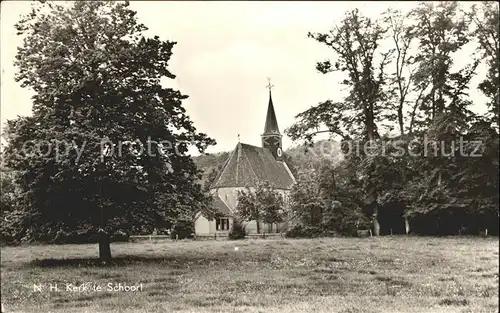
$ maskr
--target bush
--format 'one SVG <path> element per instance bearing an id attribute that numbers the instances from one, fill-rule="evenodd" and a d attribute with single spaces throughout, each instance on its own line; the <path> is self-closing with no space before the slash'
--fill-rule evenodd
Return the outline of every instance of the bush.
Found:
<path id="1" fill-rule="evenodd" d="M 228 237 L 231 240 L 235 240 L 244 239 L 246 235 L 246 232 L 244 227 L 240 221 L 235 219 L 233 222 L 233 224 L 229 232 Z"/>
<path id="2" fill-rule="evenodd" d="M 94 244 L 99 242 L 99 238 L 97 233 L 94 229 L 86 232 L 81 232 L 71 231 L 59 230 L 53 235 L 52 233 L 50 237 L 41 238 L 40 242 L 49 242 L 53 244 Z"/>
<path id="3" fill-rule="evenodd" d="M 193 237 L 194 229 L 194 224 L 192 221 L 188 221 L 180 220 L 182 221 L 177 221 L 173 227 L 172 228 L 170 234 L 171 239 L 186 239 L 191 238 Z"/>
<path id="4" fill-rule="evenodd" d="M 359 220 L 348 220 L 344 221 L 339 230 L 336 230 L 343 236 L 347 236 L 354 237 L 358 236 L 358 230 L 371 229 L 371 224 L 363 219 L 361 221 Z"/>
<path id="5" fill-rule="evenodd" d="M 28 218 L 26 218 L 26 214 L 21 210 L 14 210 L 12 211 L 2 211 L 0 215 L 0 241 L 2 245 L 11 245 L 20 244 L 23 238 L 27 236 L 27 230 L 30 224 Z"/>
<path id="6" fill-rule="evenodd" d="M 116 232 L 115 232 L 112 237 L 112 242 L 128 242 L 129 240 L 129 235 L 125 232 L 120 230 Z"/>
<path id="7" fill-rule="evenodd" d="M 319 227 L 309 226 L 296 225 L 286 232 L 285 235 L 288 238 L 314 238 L 323 236 L 327 235 L 324 231 L 324 230 Z"/>

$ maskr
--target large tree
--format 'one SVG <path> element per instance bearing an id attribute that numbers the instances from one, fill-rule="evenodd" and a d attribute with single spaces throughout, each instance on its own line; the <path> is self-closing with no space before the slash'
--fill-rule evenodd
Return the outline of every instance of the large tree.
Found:
<path id="1" fill-rule="evenodd" d="M 346 13 L 345 18 L 328 33 L 309 33 L 308 36 L 332 49 L 335 54 L 335 62 L 329 59 L 317 63 L 316 69 L 323 74 L 334 72 L 346 73 L 346 79 L 341 83 L 348 87 L 349 95 L 341 102 L 326 101 L 297 115 L 298 121 L 286 131 L 294 139 L 310 139 L 316 132 L 329 132 L 340 136 L 344 139 L 348 139 L 358 136 L 372 140 L 379 136 L 379 130 L 377 124 L 382 118 L 381 113 L 384 107 L 384 96 L 383 88 L 385 81 L 385 72 L 392 50 L 386 51 L 381 51 L 380 46 L 387 30 L 380 23 L 362 15 L 357 9 Z"/>
<path id="2" fill-rule="evenodd" d="M 318 63 L 316 67 L 319 72 L 326 74 L 334 71 L 345 73 L 345 80 L 341 83 L 348 87 L 349 95 L 341 102 L 326 101 L 297 115 L 298 121 L 285 131 L 293 139 L 300 139 L 311 140 L 317 132 L 327 132 L 340 136 L 345 140 L 358 140 L 362 142 L 378 140 L 380 136 L 380 123 L 384 120 L 387 109 L 387 96 L 384 88 L 387 79 L 386 68 L 393 53 L 393 49 L 381 50 L 381 44 L 386 36 L 387 28 L 379 21 L 371 19 L 360 14 L 357 9 L 346 13 L 345 18 L 328 33 L 308 33 L 310 37 L 332 49 L 336 57 L 335 62 L 328 60 Z M 373 205 L 377 195 L 371 194 L 366 198 L 373 209 L 373 218 L 375 234 L 378 234 L 377 206 Z M 363 153 L 359 155 L 350 155 L 355 160 L 364 157 Z"/>
<path id="3" fill-rule="evenodd" d="M 24 40 L 16 55 L 17 81 L 34 91 L 32 116 L 19 118 L 8 122 L 8 146 L 6 150 L 7 165 L 20 174 L 17 181 L 22 191 L 22 205 L 18 208 L 30 222 L 24 237 L 45 241 L 59 232 L 77 232 L 100 231 L 100 260 L 107 262 L 111 260 L 108 234 L 116 229 L 133 230 L 156 227 L 168 227 L 178 219 L 184 219 L 192 215 L 191 210 L 208 205 L 198 183 L 199 173 L 186 151 L 191 143 L 202 151 L 214 141 L 196 130 L 181 103 L 187 96 L 162 84 L 160 79 L 176 77 L 167 69 L 175 42 L 145 37 L 146 26 L 138 22 L 128 3 L 84 1 L 64 5 L 57 3 L 41 3 L 15 26 Z"/>

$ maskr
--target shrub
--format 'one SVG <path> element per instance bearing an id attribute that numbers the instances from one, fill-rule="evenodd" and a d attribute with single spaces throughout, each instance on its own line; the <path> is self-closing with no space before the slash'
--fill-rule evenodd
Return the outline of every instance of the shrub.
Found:
<path id="1" fill-rule="evenodd" d="M 125 232 L 121 230 L 115 232 L 112 237 L 112 241 L 115 242 L 128 242 L 129 240 L 129 235 Z"/>
<path id="2" fill-rule="evenodd" d="M 289 238 L 314 238 L 323 236 L 327 235 L 320 227 L 298 225 L 296 225 L 290 229 L 286 232 L 285 236 Z"/>
<path id="3" fill-rule="evenodd" d="M 55 244 L 87 244 L 91 243 L 94 244 L 99 242 L 99 238 L 95 230 L 91 230 L 84 232 L 68 231 L 60 229 L 54 234 L 50 234 L 52 236 L 43 238 L 40 242 L 49 242 Z"/>
<path id="4" fill-rule="evenodd" d="M 350 219 L 344 220 L 342 225 L 341 225 L 340 229 L 336 230 L 343 236 L 349 236 L 354 237 L 358 235 L 358 230 L 369 229 L 371 228 L 371 224 L 367 218 L 363 218 L 359 219 Z"/>
<path id="5" fill-rule="evenodd" d="M 23 238 L 28 236 L 27 230 L 29 229 L 30 221 L 26 216 L 23 210 L 15 210 L 11 211 L 2 211 L 0 215 L 0 241 L 2 245 L 9 245 L 20 244 Z"/>
<path id="6" fill-rule="evenodd" d="M 233 224 L 229 232 L 228 237 L 231 241 L 232 240 L 244 239 L 246 235 L 246 232 L 244 227 L 240 221 L 236 219 L 234 219 Z"/>
<path id="7" fill-rule="evenodd" d="M 192 221 L 178 220 L 172 228 L 170 235 L 171 239 L 184 239 L 191 238 L 193 237 L 194 229 L 194 224 Z"/>

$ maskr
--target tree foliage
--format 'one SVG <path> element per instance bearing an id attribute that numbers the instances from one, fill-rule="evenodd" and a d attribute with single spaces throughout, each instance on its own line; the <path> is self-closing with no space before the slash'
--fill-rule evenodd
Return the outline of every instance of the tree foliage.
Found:
<path id="1" fill-rule="evenodd" d="M 300 223 L 290 231 L 289 236 L 299 237 L 308 236 L 304 233 L 309 232 L 316 234 L 315 236 L 336 234 L 345 235 L 353 235 L 357 229 L 364 229 L 369 225 L 369 221 L 365 215 L 360 204 L 358 190 L 354 186 L 360 182 L 355 182 L 351 179 L 345 179 L 350 175 L 345 171 L 350 171 L 346 166 L 347 162 L 341 162 L 340 164 L 334 165 L 328 162 L 323 162 L 321 168 L 302 171 L 297 178 L 297 183 L 293 188 L 291 194 L 291 211 L 293 218 Z"/>
<path id="2" fill-rule="evenodd" d="M 283 197 L 269 182 L 264 181 L 262 182 L 258 182 L 255 188 L 247 188 L 247 190 L 238 191 L 238 201 L 236 209 L 237 218 L 242 221 L 248 221 L 255 220 L 257 225 L 257 232 L 260 233 L 260 221 L 269 224 L 279 223 L 283 221 L 285 217 L 285 211 Z"/>
<path id="3" fill-rule="evenodd" d="M 488 68 L 487 75 L 478 87 L 490 100 L 488 104 L 489 110 L 489 118 L 496 123 L 496 127 L 500 127 L 499 116 L 499 107 L 500 97 L 499 93 L 500 87 L 500 78 L 499 73 L 500 63 L 500 45 L 499 34 L 500 30 L 499 19 L 500 21 L 498 3 L 483 1 L 479 7 L 474 5 L 471 12 L 467 14 L 472 21 L 473 27 L 472 34 L 479 42 L 477 49 L 486 60 L 486 64 Z"/>
<path id="4" fill-rule="evenodd" d="M 315 173 L 313 170 L 306 171 L 300 172 L 297 178 L 297 182 L 293 187 L 290 196 L 291 201 L 290 208 L 293 219 L 298 220 L 301 224 L 311 226 L 320 227 L 322 222 L 323 210 L 323 204 L 320 196 Z"/>

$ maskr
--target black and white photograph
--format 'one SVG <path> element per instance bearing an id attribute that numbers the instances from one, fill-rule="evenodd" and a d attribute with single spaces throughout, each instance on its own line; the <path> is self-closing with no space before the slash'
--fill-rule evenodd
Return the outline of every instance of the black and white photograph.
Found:
<path id="1" fill-rule="evenodd" d="M 489 1 L 83 1 L 11 0 L 0 2 L 0 59 L 1 69 L 0 144 L 1 166 L 0 201 L 1 313 L 308 313 L 499 313 L 499 135 L 500 69 L 499 2 Z"/>

